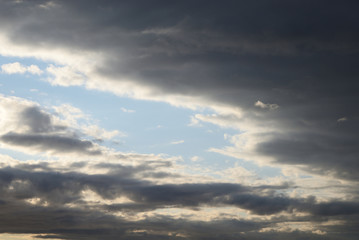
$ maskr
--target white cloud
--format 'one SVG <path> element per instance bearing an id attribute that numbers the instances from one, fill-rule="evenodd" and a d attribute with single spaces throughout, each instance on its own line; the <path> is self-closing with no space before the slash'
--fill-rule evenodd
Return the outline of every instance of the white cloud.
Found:
<path id="1" fill-rule="evenodd" d="M 38 66 L 34 65 L 29 65 L 31 66 L 27 67 L 27 71 L 30 73 L 38 75 L 41 75 L 43 72 Z"/>
<path id="2" fill-rule="evenodd" d="M 293 232 L 297 231 L 310 232 L 317 235 L 325 235 L 328 233 L 316 228 L 320 227 L 320 223 L 312 224 L 314 223 L 304 222 L 299 222 L 292 221 L 294 222 L 283 222 L 277 223 L 272 227 L 267 227 L 260 230 L 260 232 Z"/>
<path id="3" fill-rule="evenodd" d="M 0 233 L 0 240 L 31 240 L 36 238 L 33 238 L 37 235 L 31 234 L 15 234 L 11 233 L 11 234 L 6 233 L 2 233 L 1 235 Z M 16 2 L 20 2 L 21 1 L 17 0 Z"/>
<path id="4" fill-rule="evenodd" d="M 201 161 L 204 159 L 202 157 L 198 156 L 193 156 L 192 158 L 191 156 L 191 161 L 196 162 Z"/>
<path id="5" fill-rule="evenodd" d="M 110 139 L 116 137 L 114 136 L 119 136 L 124 137 L 127 135 L 117 130 L 109 131 L 106 130 L 96 125 L 87 125 L 89 126 L 84 126 L 82 127 L 82 131 L 87 135 L 103 139 Z"/>
<path id="6" fill-rule="evenodd" d="M 30 73 L 36 75 L 41 75 L 43 72 L 39 67 L 35 65 L 25 66 L 18 62 L 13 62 L 15 63 L 10 63 L 1 65 L 2 72 L 6 74 L 19 74 Z"/>
<path id="7" fill-rule="evenodd" d="M 184 140 L 180 140 L 176 141 L 173 141 L 169 144 L 175 145 L 184 143 Z"/>
<path id="8" fill-rule="evenodd" d="M 0 135 L 12 131 L 19 131 L 21 132 L 26 131 L 27 127 L 19 121 L 22 119 L 20 118 L 19 117 L 23 111 L 27 108 L 36 106 L 36 104 L 30 101 L 19 98 L 13 97 L 6 97 L 2 95 L 0 95 Z"/>
<path id="9" fill-rule="evenodd" d="M 53 1 L 49 1 L 43 4 L 37 5 L 41 8 L 46 9 L 50 9 L 58 6 L 58 4 Z"/>
<path id="10" fill-rule="evenodd" d="M 29 154 L 45 153 L 47 155 L 56 155 L 60 153 L 73 155 L 82 154 L 86 155 L 90 154 L 94 155 L 102 153 L 110 154 L 111 150 L 97 144 L 94 140 L 101 139 L 110 139 L 116 136 L 126 136 L 118 130 L 109 131 L 104 129 L 93 123 L 94 121 L 79 109 L 69 105 L 65 105 L 48 109 L 43 108 L 37 103 L 17 97 L 9 97 L 0 95 L 0 128 L 1 146 L 22 151 Z M 56 112 L 54 115 L 52 109 Z M 68 151 L 63 152 L 64 149 Z"/>
<path id="11" fill-rule="evenodd" d="M 123 107 L 121 107 L 121 110 L 126 113 L 133 113 L 137 111 L 131 109 L 127 109 Z"/>
<path id="12" fill-rule="evenodd" d="M 221 171 L 218 171 L 217 174 L 219 176 L 225 181 L 232 182 L 238 182 L 243 184 L 252 185 L 261 184 L 256 183 L 256 181 L 258 177 L 254 172 L 250 171 L 243 167 L 239 166 L 237 164 L 234 166 Z"/>
<path id="13" fill-rule="evenodd" d="M 110 139 L 116 136 L 124 137 L 127 136 L 126 134 L 117 130 L 108 131 L 100 127 L 93 123 L 93 120 L 80 109 L 68 104 L 63 104 L 59 106 L 54 106 L 53 109 L 60 115 L 61 119 L 61 123 L 74 128 L 79 129 L 82 133 L 95 138 L 106 139 Z M 79 120 L 81 120 L 83 124 L 79 124 Z"/>
<path id="14" fill-rule="evenodd" d="M 188 126 L 195 127 L 202 127 L 202 124 L 201 126 L 200 121 L 197 117 L 196 119 L 196 116 L 191 116 L 190 123 L 189 122 Z"/>
<path id="15" fill-rule="evenodd" d="M 70 66 L 57 67 L 51 64 L 46 69 L 46 71 L 54 77 L 46 79 L 53 85 L 58 86 L 79 86 L 84 84 L 85 82 L 85 75 L 81 73 L 74 68 Z"/>
<path id="16" fill-rule="evenodd" d="M 274 110 L 275 109 L 279 108 L 279 105 L 275 104 L 270 104 L 268 103 L 266 104 L 258 100 L 254 105 L 257 107 L 264 109 Z"/>
<path id="17" fill-rule="evenodd" d="M 341 118 L 340 118 L 336 121 L 339 122 L 344 122 L 348 120 L 347 117 L 343 117 Z"/>
<path id="18" fill-rule="evenodd" d="M 272 157 L 257 153 L 256 148 L 258 144 L 269 139 L 262 134 L 253 132 L 243 132 L 245 133 L 238 134 L 231 136 L 226 134 L 226 138 L 233 146 L 228 146 L 221 148 L 210 148 L 209 151 L 240 159 L 247 161 L 254 162 L 259 165 L 273 165 L 274 158 Z"/>
<path id="19" fill-rule="evenodd" d="M 1 67 L 3 73 L 10 74 L 21 73 L 25 73 L 26 71 L 26 67 L 22 65 L 18 62 L 13 63 L 3 64 Z"/>

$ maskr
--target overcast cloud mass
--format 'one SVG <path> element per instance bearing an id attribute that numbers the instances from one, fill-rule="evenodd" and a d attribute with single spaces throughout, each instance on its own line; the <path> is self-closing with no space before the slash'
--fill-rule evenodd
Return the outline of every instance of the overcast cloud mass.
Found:
<path id="1" fill-rule="evenodd" d="M 0 0 L 0 53 L 1 57 L 0 114 L 0 225 L 0 239 L 219 239 L 337 239 L 354 240 L 359 238 L 359 113 L 357 105 L 359 101 L 359 1 L 235 0 L 214 1 L 110 0 L 77 0 L 71 1 L 49 0 Z M 154 125 L 151 134 L 154 150 L 157 139 L 164 138 L 164 146 L 176 148 L 181 153 L 173 155 L 164 148 L 159 152 L 143 151 L 141 147 L 146 139 L 143 133 L 121 128 L 114 124 L 107 126 L 89 116 L 97 111 L 107 119 L 120 119 L 118 113 L 135 116 L 141 113 L 140 104 L 150 103 L 139 123 L 132 118 L 126 118 L 133 129 L 140 129 L 157 116 L 176 123 L 182 120 L 174 114 L 155 110 L 164 104 L 178 111 L 189 111 L 190 115 L 183 124 L 190 133 L 179 130 L 168 140 L 159 130 L 170 131 L 160 124 Z M 225 140 L 226 145 L 214 144 L 196 135 L 197 128 L 212 134 L 219 132 L 218 142 Z M 138 109 L 127 108 L 121 104 L 122 99 L 136 101 Z M 125 150 L 127 137 L 137 143 Z M 193 149 L 200 146 L 205 154 L 198 157 Z M 214 166 L 207 156 L 214 156 L 220 164 Z M 60 101 L 57 94 L 69 95 L 65 102 Z M 108 102 L 100 101 L 100 94 L 108 96 Z M 186 161 L 186 154 L 193 154 L 191 161 Z M 237 162 L 229 167 L 228 161 Z M 85 106 L 85 111 L 75 105 Z"/>

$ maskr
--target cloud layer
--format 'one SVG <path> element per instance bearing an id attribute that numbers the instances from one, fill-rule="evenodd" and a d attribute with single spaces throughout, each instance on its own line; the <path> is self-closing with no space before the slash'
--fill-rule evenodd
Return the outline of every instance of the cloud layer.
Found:
<path id="1" fill-rule="evenodd" d="M 269 233 L 281 239 L 290 236 L 302 235 L 316 239 L 322 239 L 314 230 L 324 232 L 334 239 L 339 227 L 345 237 L 356 233 L 346 223 L 331 225 L 332 222 L 345 220 L 353 224 L 358 221 L 359 205 L 356 201 L 332 201 L 323 203 L 316 201 L 314 197 L 304 198 L 292 198 L 274 192 L 291 187 L 287 185 L 277 186 L 246 186 L 238 184 L 218 183 L 156 184 L 140 177 L 142 173 L 156 170 L 148 165 L 138 165 L 134 167 L 113 163 L 91 162 L 68 162 L 64 165 L 53 162 L 43 162 L 24 163 L 13 161 L 2 161 L 0 172 L 1 197 L 0 202 L 2 224 L 0 229 L 4 232 L 21 233 L 54 234 L 61 239 L 78 239 L 84 237 L 88 239 L 114 239 L 116 235 L 121 239 L 137 239 L 143 237 L 150 239 L 212 239 L 234 239 L 243 238 L 248 235 L 247 239 L 265 238 Z M 159 209 L 197 209 L 194 213 L 204 208 L 221 208 L 232 207 L 249 211 L 248 213 L 260 216 L 269 216 L 269 218 L 235 219 L 230 220 L 224 216 L 208 221 L 196 221 L 182 218 L 179 211 L 179 217 L 173 217 L 155 211 Z M 313 222 L 316 228 L 311 231 L 275 231 L 275 226 L 289 222 Z M 269 228 L 274 228 L 270 233 L 263 230 Z M 104 173 L 95 173 L 100 168 Z"/>
<path id="2" fill-rule="evenodd" d="M 292 194 L 295 189 L 306 192 L 310 187 L 297 182 L 280 181 L 276 183 L 264 184 L 254 178 L 250 184 L 240 184 L 203 175 L 189 174 L 185 167 L 179 165 L 172 159 L 159 156 L 131 153 L 121 153 L 96 144 L 94 139 L 85 134 L 87 127 L 77 123 L 77 119 L 84 117 L 81 111 L 68 105 L 59 107 L 45 108 L 34 102 L 14 97 L 1 96 L 0 107 L 2 115 L 0 130 L 2 147 L 19 150 L 25 153 L 38 154 L 56 158 L 59 160 L 37 160 L 19 161 L 5 155 L 0 155 L 0 197 L 1 219 L 0 231 L 15 234 L 38 234 L 34 238 L 85 239 L 137 239 L 141 238 L 154 239 L 231 239 L 244 238 L 248 239 L 269 238 L 285 239 L 289 237 L 300 239 L 301 237 L 318 239 L 330 236 L 336 239 L 337 232 L 349 238 L 357 231 L 349 227 L 358 221 L 359 212 L 358 193 L 344 184 L 340 184 L 336 188 L 347 196 L 340 200 L 333 198 L 318 198 L 312 194 L 296 195 Z M 253 173 L 237 167 L 221 173 L 226 176 L 233 175 L 240 177 L 254 177 Z M 311 184 L 315 191 L 321 187 Z M 294 227 L 284 227 L 291 223 Z M 321 188 L 335 187 L 326 185 Z"/>
<path id="3" fill-rule="evenodd" d="M 278 163 L 311 165 L 320 172 L 334 172 L 338 177 L 355 179 L 356 159 L 358 144 L 357 112 L 356 107 L 358 86 L 356 80 L 358 73 L 356 63 L 358 33 L 357 32 L 356 1 L 350 1 L 339 5 L 332 1 L 311 3 L 278 1 L 274 2 L 261 1 L 254 3 L 231 1 L 221 4 L 214 1 L 200 1 L 195 4 L 189 1 L 172 4 L 162 1 L 152 1 L 148 3 L 127 1 L 106 1 L 102 3 L 95 1 L 62 2 L 58 1 L 3 1 L 2 6 L 1 23 L 3 44 L 8 46 L 1 54 L 33 56 L 54 61 L 65 66 L 49 65 L 48 70 L 54 76 L 48 80 L 53 84 L 66 86 L 79 85 L 147 99 L 166 101 L 177 105 L 210 107 L 223 114 L 236 117 L 224 125 L 228 127 L 237 126 L 251 138 L 260 126 L 265 126 L 266 141 L 258 142 L 254 154 L 270 156 Z M 293 152 L 285 153 L 283 144 L 287 145 Z M 305 152 L 301 158 L 295 153 Z M 338 123 L 337 119 L 347 119 Z"/>
<path id="4" fill-rule="evenodd" d="M 97 145 L 91 141 L 85 140 L 78 136 L 81 132 L 70 127 L 70 122 L 59 118 L 41 109 L 36 103 L 22 99 L 0 96 L 0 107 L 2 115 L 2 120 L 0 123 L 0 142 L 8 146 L 23 149 L 25 152 L 59 154 L 70 153 L 89 155 L 100 155 L 101 151 Z"/>
<path id="5" fill-rule="evenodd" d="M 359 32 L 358 2 L 350 0 L 339 4 L 335 1 L 215 1 L 209 0 L 168 2 L 160 0 L 146 1 L 107 1 L 83 0 L 75 1 L 39 0 L 21 1 L 5 0 L 0 2 L 0 52 L 1 56 L 32 57 L 49 63 L 46 69 L 14 62 L 2 65 L 2 74 L 47 74 L 46 80 L 53 86 L 81 86 L 90 90 L 99 90 L 139 99 L 159 101 L 193 109 L 208 109 L 213 112 L 193 114 L 191 126 L 206 122 L 238 130 L 238 134 L 226 137 L 229 142 L 227 147 L 209 149 L 215 152 L 264 165 L 274 165 L 315 176 L 323 175 L 345 186 L 346 198 L 340 199 L 311 196 L 290 196 L 289 192 L 298 185 L 254 185 L 202 180 L 189 176 L 187 182 L 174 173 L 172 162 L 153 155 L 129 154 L 116 152 L 98 144 L 99 140 L 121 135 L 120 131 L 107 131 L 93 124 L 80 125 L 78 119 L 85 119 L 81 112 L 70 106 L 55 107 L 50 110 L 28 100 L 0 96 L 0 147 L 62 159 L 73 158 L 82 162 L 65 162 L 62 168 L 49 162 L 29 163 L 15 163 L 5 157 L 0 176 L 1 232 L 43 234 L 39 238 L 59 237 L 65 239 L 270 239 L 355 239 L 358 235 L 358 197 L 359 115 L 357 108 L 359 84 L 358 49 Z M 160 214 L 166 211 L 199 211 L 205 208 L 221 208 L 222 214 L 206 221 L 175 214 Z M 225 217 L 224 208 L 233 208 L 244 213 L 244 218 Z M 99 165 L 89 166 L 84 159 L 95 159 Z M 94 198 L 89 202 L 86 197 L 86 193 Z M 184 140 L 176 140 L 171 144 L 179 144 Z M 134 166 L 123 163 L 136 162 Z M 99 174 L 94 168 L 103 169 Z"/>

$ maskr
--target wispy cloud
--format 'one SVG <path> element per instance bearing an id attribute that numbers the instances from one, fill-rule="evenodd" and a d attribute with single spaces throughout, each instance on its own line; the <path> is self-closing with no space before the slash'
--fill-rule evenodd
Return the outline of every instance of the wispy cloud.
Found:
<path id="1" fill-rule="evenodd" d="M 65 66 L 59 67 L 52 65 L 51 65 L 46 68 L 46 70 L 49 74 L 53 76 L 47 79 L 52 85 L 65 86 L 76 86 L 83 85 L 85 81 L 86 77 L 78 71 L 70 66 Z"/>
<path id="2" fill-rule="evenodd" d="M 175 141 L 173 141 L 169 144 L 175 145 L 184 143 L 184 140 L 179 140 Z"/>
<path id="3" fill-rule="evenodd" d="M 128 108 L 121 107 L 121 110 L 126 113 L 134 113 L 137 111 L 130 109 L 126 109 Z"/>
<path id="4" fill-rule="evenodd" d="M 268 103 L 266 104 L 258 100 L 259 101 L 256 101 L 254 105 L 257 107 L 264 109 L 268 109 L 273 110 L 278 108 L 280 107 L 276 104 L 270 104 Z"/>
<path id="5" fill-rule="evenodd" d="M 339 122 L 344 122 L 348 120 L 346 117 L 341 117 L 343 118 L 340 118 L 336 121 Z"/>

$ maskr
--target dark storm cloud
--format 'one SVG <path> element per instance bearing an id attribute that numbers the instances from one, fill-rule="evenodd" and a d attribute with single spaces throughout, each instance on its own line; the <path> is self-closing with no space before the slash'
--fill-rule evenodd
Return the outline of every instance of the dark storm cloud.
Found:
<path id="1" fill-rule="evenodd" d="M 280 162 L 293 164 L 302 163 L 319 168 L 321 172 L 336 171 L 336 176 L 349 179 L 357 179 L 359 147 L 357 137 L 359 133 L 357 108 L 359 67 L 358 63 L 359 19 L 357 12 L 359 5 L 357 1 L 347 1 L 340 3 L 336 1 L 231 1 L 176 1 L 2 1 L 0 25 L 14 44 L 38 47 L 78 49 L 98 52 L 106 56 L 104 62 L 98 62 L 97 73 L 116 79 L 125 78 L 156 89 L 156 94 L 179 94 L 199 97 L 244 108 L 247 117 L 259 123 L 268 121 L 281 131 L 288 132 L 284 139 L 274 133 L 270 142 L 263 142 L 258 148 L 258 152 L 275 157 Z M 281 107 L 273 113 L 261 112 L 252 105 L 259 99 L 264 102 L 274 103 Z M 46 117 L 41 119 L 45 125 L 33 126 L 35 131 L 44 131 L 47 125 Z M 345 117 L 348 121 L 336 122 Z M 289 146 L 290 152 L 283 145 Z"/>
<path id="2" fill-rule="evenodd" d="M 0 232 L 19 233 L 45 234 L 43 238 L 49 237 L 54 235 L 62 239 L 139 239 L 144 238 L 151 239 L 264 239 L 268 236 L 276 236 L 276 239 L 285 239 L 285 236 L 293 236 L 293 239 L 300 239 L 304 236 L 315 238 L 313 234 L 301 232 L 285 233 L 272 232 L 266 233 L 257 232 L 262 228 L 274 226 L 278 223 L 284 223 L 288 221 L 325 222 L 330 219 L 335 220 L 348 219 L 347 227 L 343 226 L 335 226 L 335 230 L 342 228 L 342 234 L 346 235 L 355 234 L 357 230 L 349 228 L 350 223 L 358 222 L 359 206 L 356 202 L 333 201 L 319 204 L 314 198 L 292 198 L 282 195 L 277 195 L 269 190 L 287 188 L 283 186 L 266 186 L 252 187 L 236 184 L 218 183 L 196 184 L 165 184 L 159 185 L 136 178 L 137 172 L 153 170 L 141 166 L 130 168 L 117 164 L 116 168 L 128 173 L 124 175 L 109 171 L 116 165 L 106 167 L 109 173 L 99 174 L 89 174 L 78 172 L 76 167 L 69 165 L 70 172 L 59 171 L 48 164 L 28 164 L 22 163 L 11 167 L 0 168 L 0 210 Z M 289 219 L 283 216 L 268 220 L 247 221 L 243 220 L 213 220 L 206 222 L 187 220 L 183 218 L 175 219 L 159 215 L 141 220 L 130 220 L 120 217 L 116 217 L 111 213 L 130 213 L 143 212 L 170 207 L 194 209 L 201 206 L 213 207 L 230 206 L 236 206 L 250 211 L 255 214 L 266 215 L 285 211 L 289 214 L 293 211 L 310 213 L 308 216 L 296 219 L 294 215 Z M 133 202 L 120 204 L 104 205 L 98 201 L 86 202 L 82 198 L 82 192 L 90 189 L 103 198 L 110 200 L 122 196 L 128 197 Z M 326 226 L 325 230 L 336 235 L 330 226 Z M 29 204 L 30 199 L 36 199 L 36 203 Z"/>

